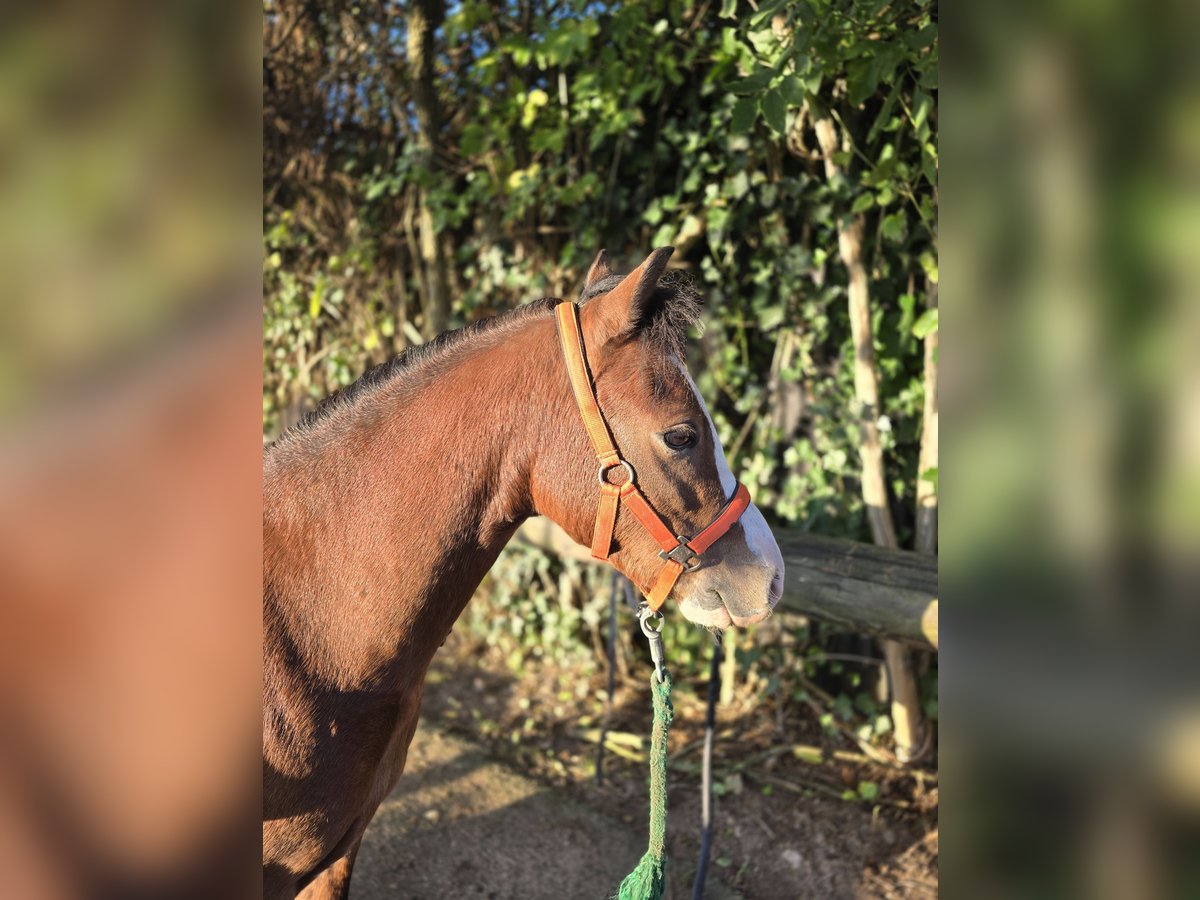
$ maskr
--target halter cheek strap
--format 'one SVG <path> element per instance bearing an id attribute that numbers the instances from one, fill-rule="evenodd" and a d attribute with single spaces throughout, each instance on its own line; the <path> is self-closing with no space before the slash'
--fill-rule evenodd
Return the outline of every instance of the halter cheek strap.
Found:
<path id="1" fill-rule="evenodd" d="M 690 539 L 673 532 L 654 510 L 638 488 L 633 468 L 619 453 L 598 404 L 588 366 L 577 305 L 565 301 L 555 308 L 559 336 L 570 384 L 586 431 L 596 453 L 599 465 L 597 476 L 600 486 L 600 495 L 590 551 L 594 558 L 608 561 L 619 508 L 624 505 L 662 549 L 659 554 L 665 563 L 650 589 L 641 588 L 651 609 L 657 611 L 663 604 L 681 575 L 698 567 L 703 554 L 738 521 L 750 503 L 749 491 L 740 482 L 733 496 L 710 524 Z M 622 466 L 627 477 L 620 485 L 609 482 L 606 476 L 610 469 Z"/>

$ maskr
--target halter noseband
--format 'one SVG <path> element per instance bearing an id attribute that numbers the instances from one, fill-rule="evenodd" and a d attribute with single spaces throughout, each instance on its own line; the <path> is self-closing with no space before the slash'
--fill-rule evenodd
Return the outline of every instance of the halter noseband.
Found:
<path id="1" fill-rule="evenodd" d="M 675 534 L 653 509 L 636 485 L 633 467 L 620 456 L 598 404 L 588 367 L 577 305 L 568 301 L 555 306 L 555 312 L 561 346 L 571 386 L 582 420 L 599 461 L 600 496 L 590 551 L 595 559 L 608 560 L 619 506 L 622 501 L 643 527 L 662 548 L 659 555 L 665 562 L 651 589 L 643 592 L 651 609 L 657 611 L 663 604 L 680 576 L 686 571 L 692 571 L 701 564 L 701 556 L 738 521 L 751 502 L 748 491 L 740 481 L 733 496 L 712 522 L 691 539 Z M 622 484 L 611 484 L 605 477 L 608 470 L 623 467 L 627 477 Z"/>

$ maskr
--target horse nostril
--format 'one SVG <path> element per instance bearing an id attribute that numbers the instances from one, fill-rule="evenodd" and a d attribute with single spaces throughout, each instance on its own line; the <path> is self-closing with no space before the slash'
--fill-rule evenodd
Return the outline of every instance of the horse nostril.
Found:
<path id="1" fill-rule="evenodd" d="M 769 589 L 769 606 L 774 607 L 782 597 L 783 581 L 783 574 L 781 570 L 776 569 L 771 583 Z"/>

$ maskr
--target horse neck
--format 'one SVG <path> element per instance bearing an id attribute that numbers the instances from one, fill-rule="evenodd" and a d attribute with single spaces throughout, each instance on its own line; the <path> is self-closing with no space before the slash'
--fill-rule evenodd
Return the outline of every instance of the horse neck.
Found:
<path id="1" fill-rule="evenodd" d="M 314 433 L 306 446 L 282 455 L 278 465 L 268 465 L 264 528 L 268 604 L 273 606 L 272 620 L 286 631 L 289 654 L 300 659 L 312 675 L 342 689 L 392 688 L 418 681 L 470 597 L 520 522 L 534 512 L 530 476 L 539 450 L 569 433 L 566 380 L 561 371 L 553 323 L 543 318 L 474 350 L 467 348 L 450 360 L 431 362 L 437 371 L 416 388 L 389 390 L 387 385 L 338 414 L 329 434 Z"/>

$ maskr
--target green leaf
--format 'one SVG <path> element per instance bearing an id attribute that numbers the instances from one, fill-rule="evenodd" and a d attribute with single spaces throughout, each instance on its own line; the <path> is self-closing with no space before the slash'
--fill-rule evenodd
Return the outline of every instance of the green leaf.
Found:
<path id="1" fill-rule="evenodd" d="M 902 333 L 911 334 L 911 328 L 914 320 L 915 312 L 915 296 L 910 293 L 905 293 L 900 295 L 897 299 L 901 314 L 897 330 Z"/>
<path id="2" fill-rule="evenodd" d="M 859 195 L 855 200 L 851 208 L 852 213 L 861 213 L 871 208 L 875 202 L 875 198 L 873 194 L 867 193 Z"/>
<path id="3" fill-rule="evenodd" d="M 934 486 L 935 493 L 938 489 L 938 467 L 932 467 L 921 473 L 920 479 L 925 482 L 930 483 Z"/>
<path id="4" fill-rule="evenodd" d="M 735 133 L 744 133 L 752 128 L 757 118 L 758 112 L 757 103 L 751 98 L 739 98 L 734 105 L 731 117 L 731 130 Z"/>
<path id="5" fill-rule="evenodd" d="M 780 92 L 790 107 L 799 107 L 804 103 L 806 95 L 804 84 L 797 75 L 788 75 L 781 82 L 779 86 Z"/>
<path id="6" fill-rule="evenodd" d="M 465 126 L 460 141 L 460 149 L 464 156 L 471 157 L 479 153 L 485 145 L 488 133 L 484 127 L 476 123 L 470 123 Z"/>
<path id="7" fill-rule="evenodd" d="M 770 332 L 782 324 L 785 318 L 785 308 L 781 305 L 769 307 L 762 312 L 759 319 L 760 328 L 765 332 Z"/>
<path id="8" fill-rule="evenodd" d="M 321 286 L 317 285 L 313 289 L 310 295 L 309 315 L 313 319 L 318 318 L 321 309 L 323 292 Z"/>
<path id="9" fill-rule="evenodd" d="M 793 755 L 798 759 L 811 765 L 821 765 L 824 761 L 824 755 L 820 748 L 812 747 L 796 746 L 793 750 Z"/>
<path id="10" fill-rule="evenodd" d="M 897 212 L 885 217 L 882 223 L 882 232 L 884 237 L 891 241 L 898 241 L 902 239 L 906 231 L 906 222 L 903 213 Z"/>
<path id="11" fill-rule="evenodd" d="M 915 128 L 920 129 L 925 123 L 932 108 L 932 101 L 929 96 L 918 88 L 914 90 L 912 102 L 913 108 L 913 124 Z"/>
<path id="12" fill-rule="evenodd" d="M 853 707 L 852 702 L 848 696 L 844 693 L 840 693 L 835 699 L 832 708 L 836 716 L 843 721 L 850 721 L 853 716 Z"/>
<path id="13" fill-rule="evenodd" d="M 912 332 L 915 337 L 922 340 L 934 333 L 938 330 L 938 308 L 933 308 L 925 311 L 917 320 L 914 324 Z"/>
<path id="14" fill-rule="evenodd" d="M 722 18 L 734 18 L 736 13 L 736 0 L 723 0 L 719 16 Z"/>
<path id="15" fill-rule="evenodd" d="M 772 130 L 782 137 L 786 132 L 786 104 L 780 90 L 770 90 L 763 99 L 763 105 L 762 109 L 765 120 Z"/>
<path id="16" fill-rule="evenodd" d="M 764 26 L 756 27 L 752 26 L 746 35 L 746 39 L 754 49 L 759 57 L 773 66 L 780 62 L 780 56 L 782 49 L 780 39 L 771 26 L 767 24 Z"/>
<path id="17" fill-rule="evenodd" d="M 522 116 L 522 126 L 529 129 L 535 121 L 539 109 L 549 103 L 549 97 L 547 92 L 539 88 L 530 91 L 526 98 Z"/>
<path id="18" fill-rule="evenodd" d="M 738 172 L 726 183 L 726 195 L 738 201 L 747 194 L 750 189 L 750 179 L 744 170 Z"/>
<path id="19" fill-rule="evenodd" d="M 858 784 L 858 794 L 862 799 L 870 801 L 876 799 L 879 794 L 879 786 L 875 782 L 869 781 L 863 781 Z"/>
<path id="20" fill-rule="evenodd" d="M 878 63 L 869 57 L 850 62 L 847 66 L 847 99 L 851 106 L 858 107 L 875 92 L 878 85 L 880 72 Z"/>
<path id="21" fill-rule="evenodd" d="M 928 252 L 921 254 L 920 261 L 921 265 L 927 276 L 932 283 L 937 284 L 939 277 L 939 271 L 937 259 L 933 254 Z"/>
<path id="22" fill-rule="evenodd" d="M 770 68 L 759 68 L 756 72 L 729 85 L 728 90 L 734 93 L 745 94 L 760 91 L 773 79 L 775 73 Z"/>

